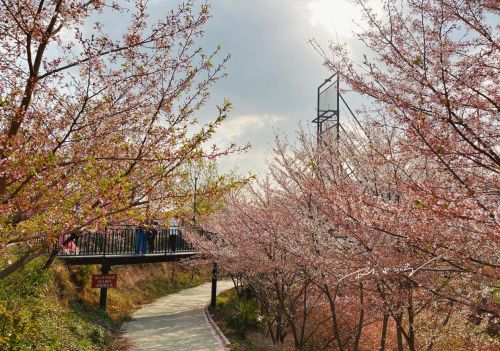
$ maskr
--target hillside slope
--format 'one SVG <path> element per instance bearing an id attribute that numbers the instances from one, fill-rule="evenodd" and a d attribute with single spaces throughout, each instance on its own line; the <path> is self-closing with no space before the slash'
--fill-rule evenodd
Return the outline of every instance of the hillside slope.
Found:
<path id="1" fill-rule="evenodd" d="M 208 279 L 210 270 L 200 265 L 190 267 L 177 263 L 164 263 L 113 267 L 112 273 L 118 274 L 118 288 L 108 290 L 108 311 L 104 312 L 98 309 L 99 289 L 90 288 L 91 275 L 99 272 L 99 266 L 80 266 L 67 267 L 57 262 L 48 271 L 42 268 L 44 261 L 40 259 L 32 263 L 25 269 L 0 282 L 0 350 L 50 350 L 71 351 L 102 350 L 125 350 L 128 346 L 125 340 L 120 339 L 118 331 L 122 322 L 129 319 L 132 312 L 141 304 L 150 302 L 158 297 L 200 284 Z"/>

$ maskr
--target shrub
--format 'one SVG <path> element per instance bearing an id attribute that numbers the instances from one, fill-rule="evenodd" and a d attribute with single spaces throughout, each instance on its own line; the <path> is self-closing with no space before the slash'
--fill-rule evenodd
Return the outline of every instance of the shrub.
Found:
<path id="1" fill-rule="evenodd" d="M 42 350 L 79 351 L 103 349 L 107 342 L 105 336 L 108 330 L 100 325 L 94 325 L 92 320 L 85 315 L 76 313 L 72 308 L 68 309 L 60 300 L 57 281 L 53 269 L 43 270 L 44 259 L 34 261 L 21 270 L 1 281 L 0 292 L 0 350 L 12 351 L 25 350 Z"/>
<path id="2" fill-rule="evenodd" d="M 258 305 L 255 300 L 248 300 L 240 303 L 236 305 L 237 312 L 233 314 L 230 318 L 229 325 L 236 330 L 238 335 L 243 336 L 250 330 L 254 330 L 258 327 L 257 313 Z"/>

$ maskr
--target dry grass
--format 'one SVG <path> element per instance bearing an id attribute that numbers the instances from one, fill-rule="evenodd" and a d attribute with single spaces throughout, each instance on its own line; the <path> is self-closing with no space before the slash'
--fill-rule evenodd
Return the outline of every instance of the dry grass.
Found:
<path id="1" fill-rule="evenodd" d="M 203 265 L 189 266 L 174 262 L 164 263 L 147 264 L 113 267 L 111 272 L 118 275 L 117 289 L 108 289 L 107 312 L 103 318 L 95 317 L 95 313 L 89 313 L 88 319 L 104 327 L 108 330 L 109 341 L 106 350 L 111 351 L 119 350 L 121 351 L 130 349 L 130 342 L 120 334 L 120 327 L 123 322 L 131 319 L 132 313 L 142 305 L 149 303 L 162 296 L 177 292 L 183 289 L 199 285 L 209 280 L 211 268 Z M 68 266 L 56 265 L 54 268 L 56 272 L 60 303 L 65 307 L 82 310 L 96 310 L 98 305 L 100 289 L 91 289 L 91 274 L 100 274 L 100 266 Z"/>

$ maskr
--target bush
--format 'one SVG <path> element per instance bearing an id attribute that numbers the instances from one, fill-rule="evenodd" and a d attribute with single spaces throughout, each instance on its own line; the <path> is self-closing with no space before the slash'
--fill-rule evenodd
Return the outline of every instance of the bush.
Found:
<path id="1" fill-rule="evenodd" d="M 72 309 L 60 304 L 57 280 L 54 273 L 55 269 L 43 270 L 44 259 L 39 259 L 31 263 L 24 269 L 15 273 L 1 281 L 0 292 L 0 350 L 12 351 L 29 350 L 55 350 L 80 351 L 100 349 L 105 348 L 107 329 L 99 325 L 94 325 L 92 321 L 84 315 L 77 313 Z"/>
<path id="2" fill-rule="evenodd" d="M 84 290 L 89 284 L 91 280 L 92 274 L 97 274 L 99 273 L 95 265 L 85 265 L 83 266 L 75 266 L 69 267 L 70 273 L 70 277 L 80 292 Z"/>
<path id="3" fill-rule="evenodd" d="M 243 336 L 250 330 L 256 330 L 258 325 L 257 315 L 258 305 L 255 300 L 247 300 L 236 305 L 237 312 L 232 315 L 230 319 L 229 326 L 235 329 L 238 335 Z"/>
<path id="4" fill-rule="evenodd" d="M 231 296 L 230 296 L 226 294 L 219 294 L 216 298 L 216 305 L 218 309 L 224 309 L 231 301 Z"/>
<path id="5" fill-rule="evenodd" d="M 43 301 L 44 295 L 53 281 L 53 276 L 47 271 L 42 270 L 40 263 L 35 262 L 24 270 L 12 275 L 3 281 L 0 290 L 0 349 L 5 350 L 21 350 L 32 346 L 32 340 L 39 338 L 38 327 L 38 316 L 43 315 L 47 310 L 47 306 Z"/>

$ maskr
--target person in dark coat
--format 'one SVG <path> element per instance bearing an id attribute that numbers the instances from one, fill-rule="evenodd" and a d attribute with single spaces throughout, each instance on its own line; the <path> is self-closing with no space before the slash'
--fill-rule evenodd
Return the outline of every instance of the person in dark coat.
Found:
<path id="1" fill-rule="evenodd" d="M 150 253 L 154 253 L 155 249 L 155 240 L 158 232 L 157 225 L 158 227 L 158 222 L 154 221 L 152 222 L 146 222 L 146 235 L 148 246 L 148 252 Z"/>
<path id="2" fill-rule="evenodd" d="M 171 252 L 176 252 L 177 248 L 177 244 L 179 232 L 179 228 L 177 222 L 178 221 L 173 220 L 168 230 L 168 247 Z"/>

